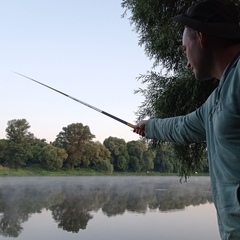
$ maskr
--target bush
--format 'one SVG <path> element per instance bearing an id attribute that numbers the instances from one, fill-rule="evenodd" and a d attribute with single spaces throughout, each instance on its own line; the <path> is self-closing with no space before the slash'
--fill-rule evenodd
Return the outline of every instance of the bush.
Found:
<path id="1" fill-rule="evenodd" d="M 94 169 L 100 171 L 105 171 L 111 173 L 113 172 L 113 166 L 110 162 L 109 160 L 102 160 L 95 164 Z"/>

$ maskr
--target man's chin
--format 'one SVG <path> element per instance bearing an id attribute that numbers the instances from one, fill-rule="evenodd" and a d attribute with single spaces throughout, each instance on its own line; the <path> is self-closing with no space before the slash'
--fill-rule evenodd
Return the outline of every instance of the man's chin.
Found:
<path id="1" fill-rule="evenodd" d="M 216 79 L 212 77 L 211 78 L 207 78 L 197 79 L 195 80 L 202 81 L 208 81 Z"/>
<path id="2" fill-rule="evenodd" d="M 195 76 L 196 80 L 201 81 L 207 81 L 215 79 L 216 78 L 212 77 L 207 76 L 209 77 L 203 76 L 198 76 L 196 73 Z"/>

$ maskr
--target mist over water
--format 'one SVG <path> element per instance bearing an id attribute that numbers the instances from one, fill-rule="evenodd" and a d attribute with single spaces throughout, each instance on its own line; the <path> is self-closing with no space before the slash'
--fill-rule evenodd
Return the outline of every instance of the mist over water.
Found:
<path id="1" fill-rule="evenodd" d="M 189 179 L 187 183 L 179 183 L 179 177 L 94 177 L 4 177 L 0 178 L 0 239 L 11 238 L 15 238 L 27 240 L 25 234 L 24 225 L 30 224 L 32 217 L 38 215 L 44 216 L 47 214 L 51 220 L 61 233 L 62 236 L 67 233 L 72 233 L 69 237 L 60 239 L 70 239 L 83 232 L 86 233 L 98 218 L 99 214 L 107 219 L 113 219 L 113 217 L 140 214 L 140 216 L 146 215 L 150 212 L 163 213 L 183 212 L 188 206 L 197 206 L 212 203 L 210 184 L 210 179 L 207 177 L 194 177 Z M 39 222 L 39 228 L 42 222 Z M 84 239 L 90 239 L 89 236 Z"/>

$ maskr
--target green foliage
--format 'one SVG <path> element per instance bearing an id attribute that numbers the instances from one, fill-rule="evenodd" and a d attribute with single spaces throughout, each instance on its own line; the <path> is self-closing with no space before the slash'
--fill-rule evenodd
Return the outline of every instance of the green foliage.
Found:
<path id="1" fill-rule="evenodd" d="M 114 171 L 113 166 L 110 162 L 109 160 L 102 160 L 98 162 L 94 165 L 94 167 L 93 168 L 99 171 L 102 171 L 110 173 L 110 174 Z"/>
<path id="2" fill-rule="evenodd" d="M 146 75 L 142 75 L 137 79 L 141 80 L 142 84 L 147 84 L 146 89 L 139 89 L 135 91 L 135 93 L 143 95 L 145 99 L 142 103 L 137 113 L 139 119 L 145 118 L 146 116 L 163 118 L 182 115 L 186 114 L 193 111 L 204 103 L 206 99 L 217 85 L 218 81 L 216 80 L 199 82 L 195 80 L 192 75 L 185 71 L 180 74 L 182 75 L 168 76 L 162 76 L 152 71 Z"/>
<path id="3" fill-rule="evenodd" d="M 154 158 L 156 154 L 155 151 L 154 151 L 151 149 L 147 149 L 147 150 L 143 152 L 143 157 L 142 164 L 143 162 L 142 170 L 145 171 L 150 171 L 154 170 Z"/>
<path id="4" fill-rule="evenodd" d="M 46 146 L 42 148 L 42 149 L 40 152 L 39 157 L 42 167 L 48 170 L 57 170 L 62 168 L 63 162 L 67 157 L 68 156 L 65 150 L 53 146 L 53 145 L 50 144 Z"/>
<path id="5" fill-rule="evenodd" d="M 143 83 L 148 83 L 148 88 L 144 90 L 140 89 L 135 92 L 141 93 L 146 98 L 139 108 L 138 115 L 140 119 L 145 118 L 147 116 L 153 116 L 161 118 L 183 115 L 195 110 L 197 107 L 201 106 L 212 91 L 217 86 L 217 82 L 216 80 L 205 82 L 196 82 L 191 75 L 190 77 L 187 72 L 184 72 L 181 78 L 173 77 L 162 77 L 152 72 L 150 75 L 140 77 Z M 172 150 L 179 159 L 178 172 L 180 176 L 188 176 L 195 172 L 194 168 L 201 169 L 202 167 L 202 157 L 206 149 L 206 142 L 196 143 L 187 146 L 172 145 Z M 166 171 L 166 164 L 161 167 Z M 168 171 L 172 171 L 171 167 Z"/>
<path id="6" fill-rule="evenodd" d="M 198 172 L 202 172 L 206 168 L 208 164 L 206 156 L 206 145 L 202 144 L 189 144 L 191 145 L 183 146 L 176 145 L 174 146 L 175 150 L 175 159 L 180 162 L 180 166 L 179 171 L 180 176 L 184 176 L 186 180 L 187 176 L 183 174 L 188 171 L 192 173 Z"/>
<path id="7" fill-rule="evenodd" d="M 129 169 L 134 172 L 140 172 L 141 170 L 140 160 L 136 157 L 132 156 L 131 156 L 129 160 Z"/>
<path id="8" fill-rule="evenodd" d="M 143 155 L 144 153 L 147 149 L 146 143 L 143 141 L 131 141 L 127 143 L 127 149 L 130 159 L 129 166 L 130 164 L 130 169 L 134 170 L 132 171 L 137 171 L 137 172 L 141 171 L 144 167 L 143 159 Z M 137 162 L 136 160 L 137 158 Z"/>
<path id="9" fill-rule="evenodd" d="M 128 170 L 128 159 L 127 159 L 123 156 L 121 155 L 117 157 L 117 169 L 120 171 L 124 171 Z"/>
<path id="10" fill-rule="evenodd" d="M 17 168 L 21 167 L 26 165 L 27 160 L 32 157 L 31 146 L 31 142 L 32 142 L 34 138 L 33 134 L 28 131 L 30 127 L 29 123 L 24 119 L 18 119 L 20 120 L 13 119 L 15 120 L 8 121 L 8 125 L 6 129 L 6 133 L 7 139 L 4 144 L 4 148 L 2 153 L 2 157 L 3 165 L 8 167 Z"/>
<path id="11" fill-rule="evenodd" d="M 186 63 L 186 58 L 180 49 L 183 29 L 184 27 L 174 22 L 173 17 L 186 11 L 188 7 L 196 3 L 198 1 L 187 0 L 189 1 L 157 0 L 122 0 L 122 6 L 125 10 L 123 16 L 130 15 L 129 19 L 139 37 L 139 44 L 144 47 L 146 53 L 149 58 L 154 60 L 153 68 L 163 68 L 161 72 L 150 71 L 145 74 L 141 74 L 138 78 L 146 87 L 137 89 L 135 93 L 143 95 L 144 99 L 137 112 L 137 120 L 151 117 L 163 118 L 184 115 L 195 110 L 202 105 L 219 83 L 215 80 L 200 82 L 196 81 L 192 73 L 185 69 Z M 183 154 L 180 159 L 179 172 L 180 176 L 187 176 L 191 174 L 193 170 L 192 165 L 201 165 L 201 159 L 196 156 L 201 156 L 205 148 L 205 143 L 200 143 L 189 146 L 180 146 L 173 147 L 176 156 Z M 193 154 L 193 150 L 201 152 Z M 188 160 L 182 160 L 185 156 Z M 236 1 L 239 5 L 240 1 Z M 195 156 L 192 160 L 191 156 Z"/>
<path id="12" fill-rule="evenodd" d="M 30 145 L 26 143 L 18 143 L 11 141 L 9 141 L 8 140 L 7 145 L 4 151 L 4 164 L 2 165 L 13 168 L 17 168 L 22 167 L 26 165 L 26 161 L 31 157 Z"/>
<path id="13" fill-rule="evenodd" d="M 16 143 L 20 143 L 24 141 L 28 141 L 32 139 L 33 139 L 33 134 L 32 134 L 27 130 L 31 127 L 30 126 L 26 119 L 19 119 L 17 120 L 16 119 L 8 121 L 8 126 L 6 129 L 6 133 L 7 139 L 8 139 L 15 142 Z"/>
<path id="14" fill-rule="evenodd" d="M 81 166 L 86 167 L 91 167 L 98 166 L 102 168 L 106 168 L 105 171 L 108 171 L 106 170 L 108 167 L 111 171 L 111 167 L 107 166 L 107 163 L 105 166 L 105 162 L 109 162 L 110 165 L 110 152 L 105 146 L 98 142 L 88 142 L 90 143 L 86 143 L 83 149 L 83 152 L 80 159 L 81 159 Z"/>
<path id="15" fill-rule="evenodd" d="M 94 155 L 92 160 L 92 164 L 95 164 L 104 160 L 110 160 L 111 153 L 110 152 L 104 145 L 98 142 L 91 143 L 93 144 L 91 145 L 96 146 L 90 150 L 93 151 L 94 148 Z"/>
<path id="16" fill-rule="evenodd" d="M 74 123 L 67 126 L 68 127 L 63 127 L 62 131 L 58 134 L 56 139 L 54 143 L 55 146 L 65 149 L 68 155 L 68 157 L 65 162 L 67 166 L 68 165 L 73 169 L 74 167 L 79 165 L 81 161 L 81 157 L 83 154 L 83 149 L 85 144 L 90 142 L 95 136 L 91 134 L 90 130 L 88 126 L 83 126 L 83 124 L 81 123 Z"/>
<path id="17" fill-rule="evenodd" d="M 5 153 L 7 146 L 7 140 L 3 139 L 0 139 L 0 164 L 3 165 L 4 165 L 5 161 L 5 155 L 6 157 Z"/>
<path id="18" fill-rule="evenodd" d="M 138 158 L 140 160 L 142 160 L 143 154 L 143 153 L 146 149 L 146 146 L 144 142 L 142 141 L 131 141 L 127 143 L 127 148 L 129 156 L 134 156 Z"/>
<path id="19" fill-rule="evenodd" d="M 172 145 L 168 143 L 164 143 L 166 144 L 161 144 L 156 150 L 156 154 L 154 160 L 154 167 L 157 171 L 162 172 L 170 173 L 171 172 L 177 172 L 176 167 L 178 164 L 178 163 L 174 157 Z"/>
<path id="20" fill-rule="evenodd" d="M 40 139 L 34 138 L 31 143 L 31 148 L 32 156 L 29 160 L 28 158 L 27 164 L 41 164 L 40 158 L 40 154 L 43 148 L 48 145 L 48 144 L 45 139 Z"/>
<path id="21" fill-rule="evenodd" d="M 110 137 L 106 139 L 105 139 L 103 143 L 104 146 L 110 151 L 111 155 L 111 163 L 113 164 L 114 170 L 121 171 L 125 170 L 126 168 L 126 164 L 118 164 L 118 160 L 120 156 L 123 157 L 119 159 L 122 159 L 124 158 L 127 163 L 129 157 L 128 154 L 127 149 L 127 145 L 124 139 L 120 139 L 115 137 Z M 124 160 L 120 160 L 122 161 Z"/>
<path id="22" fill-rule="evenodd" d="M 86 130 L 82 124 L 72 124 L 65 128 L 58 136 L 59 138 L 52 144 L 47 143 L 45 139 L 37 139 L 28 131 L 29 125 L 25 120 L 23 125 L 28 127 L 22 128 L 15 124 L 19 120 L 8 121 L 12 123 L 8 127 L 13 134 L 9 134 L 9 139 L 0 139 L 0 174 L 5 175 L 11 174 L 18 175 L 30 175 L 34 174 L 41 175 L 52 175 L 56 174 L 65 175 L 70 174 L 74 175 L 83 174 L 84 169 L 87 171 L 85 175 L 89 175 L 91 171 L 99 171 L 107 174 L 111 174 L 115 171 L 123 173 L 129 171 L 138 173 L 143 172 L 148 173 L 152 171 L 164 173 L 177 172 L 181 171 L 178 163 L 185 161 L 191 165 L 193 171 L 202 172 L 208 172 L 206 150 L 201 156 L 195 155 L 196 153 L 194 146 L 191 146 L 192 153 L 191 158 L 181 158 L 185 154 L 175 155 L 171 144 L 164 144 L 159 148 L 152 148 L 151 144 L 147 143 L 144 139 L 136 141 L 125 142 L 125 140 L 114 137 L 110 137 L 104 140 L 104 145 L 99 142 L 94 142 L 89 139 L 93 136 L 87 126 Z M 64 164 L 68 158 L 67 150 L 76 150 L 77 162 L 75 162 L 74 168 L 69 164 Z M 192 158 L 201 158 L 200 164 L 196 165 Z M 85 130 L 85 138 L 79 138 L 78 134 Z M 81 173 L 73 169 L 79 170 L 81 167 Z M 21 136 L 21 141 L 19 141 L 20 138 L 13 136 Z M 20 129 L 26 129 L 21 133 Z M 68 167 L 71 169 L 69 173 Z"/>

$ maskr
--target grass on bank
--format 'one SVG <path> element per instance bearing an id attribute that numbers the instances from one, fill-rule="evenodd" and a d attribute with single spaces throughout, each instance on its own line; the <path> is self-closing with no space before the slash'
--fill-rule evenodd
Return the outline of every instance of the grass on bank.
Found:
<path id="1" fill-rule="evenodd" d="M 176 173 L 171 173 L 149 172 L 115 172 L 111 173 L 107 172 L 92 170 L 94 169 L 81 168 L 72 170 L 68 169 L 63 170 L 51 171 L 43 169 L 39 167 L 27 167 L 20 169 L 12 169 L 0 166 L 0 176 L 178 176 L 178 174 Z M 203 174 L 199 173 L 196 175 L 201 176 L 208 176 L 208 174 Z"/>
<path id="2" fill-rule="evenodd" d="M 95 171 L 90 169 L 72 170 L 66 169 L 68 170 L 60 170 L 54 171 L 46 170 L 41 168 L 35 167 L 29 167 L 18 169 L 13 169 L 2 167 L 0 169 L 0 176 L 82 176 L 101 175 L 106 175 L 104 174 L 99 172 L 99 173 Z"/>

